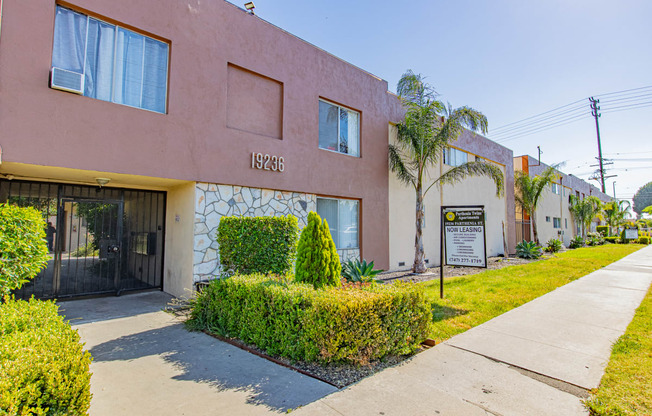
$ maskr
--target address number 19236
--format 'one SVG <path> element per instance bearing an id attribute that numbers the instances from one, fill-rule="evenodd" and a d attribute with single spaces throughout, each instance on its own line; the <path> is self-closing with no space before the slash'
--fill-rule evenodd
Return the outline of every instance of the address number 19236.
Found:
<path id="1" fill-rule="evenodd" d="M 284 164 L 284 158 L 274 155 L 264 154 L 256 152 L 253 152 L 251 158 L 251 167 L 255 169 L 265 170 L 277 172 L 283 172 L 285 167 Z"/>

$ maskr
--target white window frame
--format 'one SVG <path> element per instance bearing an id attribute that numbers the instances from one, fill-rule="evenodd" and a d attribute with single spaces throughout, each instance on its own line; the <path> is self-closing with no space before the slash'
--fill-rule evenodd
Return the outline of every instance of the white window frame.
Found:
<path id="1" fill-rule="evenodd" d="M 329 148 L 322 147 L 318 137 L 318 142 L 319 149 L 352 157 L 359 158 L 361 157 L 361 112 L 348 107 L 343 106 L 327 100 L 321 98 L 317 101 L 331 105 L 338 108 L 337 127 L 337 150 L 327 149 Z M 358 124 L 357 133 L 358 131 L 357 144 L 358 154 L 356 155 L 349 153 L 345 153 L 340 151 L 340 122 L 341 122 L 338 111 L 342 109 L 353 112 L 358 114 Z"/>
<path id="2" fill-rule="evenodd" d="M 554 181 L 551 185 L 552 191 L 554 194 L 561 195 L 561 193 L 560 184 L 554 183 Z"/>
<path id="3" fill-rule="evenodd" d="M 158 114 L 167 114 L 168 105 L 170 68 L 170 43 L 164 41 L 118 24 L 100 18 L 96 16 L 87 14 L 71 8 L 57 4 L 55 8 L 62 8 L 86 17 L 86 21 L 87 35 L 90 18 L 106 24 L 113 26 L 115 30 L 114 48 L 113 67 L 111 93 L 111 100 L 107 102 L 152 112 Z M 115 69 L 116 63 L 115 49 L 117 46 L 118 31 L 119 29 L 136 34 L 144 38 L 148 38 L 167 45 L 167 61 L 165 91 L 164 106 L 164 111 L 162 112 L 140 106 L 136 106 L 116 101 L 115 95 L 116 77 L 116 73 Z M 84 49 L 84 60 L 83 65 L 86 66 L 86 58 L 88 51 L 88 39 L 87 37 Z M 143 88 L 141 84 L 141 105 L 142 99 Z M 98 99 L 93 97 L 82 94 L 83 96 L 94 99 Z M 143 48 L 143 61 L 145 60 L 144 47 Z M 81 75 L 85 77 L 85 67 Z M 143 72 L 146 71 L 143 64 Z M 101 101 L 106 100 L 99 99 Z"/>
<path id="4" fill-rule="evenodd" d="M 358 217 L 357 225 L 358 229 L 357 236 L 357 243 L 355 247 L 349 247 L 341 248 L 336 245 L 336 249 L 341 250 L 348 250 L 359 249 L 360 247 L 360 201 L 355 199 L 338 198 L 326 197 L 322 197 L 318 196 L 317 199 L 337 201 L 338 203 L 338 210 L 337 214 L 338 218 L 338 226 L 337 230 L 338 234 L 337 239 L 339 245 L 340 239 L 339 233 L 341 232 L 340 228 L 340 220 L 339 222 L 340 214 L 340 201 L 352 201 L 357 203 Z"/>

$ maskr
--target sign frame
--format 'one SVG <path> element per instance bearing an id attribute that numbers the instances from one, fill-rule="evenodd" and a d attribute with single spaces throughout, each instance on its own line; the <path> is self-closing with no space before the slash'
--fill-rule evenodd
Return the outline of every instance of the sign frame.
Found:
<path id="1" fill-rule="evenodd" d="M 484 205 L 448 205 L 446 206 L 441 206 L 440 227 L 440 298 L 444 297 L 443 290 L 444 268 L 446 257 L 446 248 L 445 225 L 446 219 L 445 215 L 450 212 L 465 211 L 482 211 L 482 222 L 483 232 L 482 241 L 483 247 L 484 265 L 480 266 L 476 265 L 466 264 L 459 266 L 468 267 L 487 268 L 487 256 L 486 233 L 486 214 Z"/>

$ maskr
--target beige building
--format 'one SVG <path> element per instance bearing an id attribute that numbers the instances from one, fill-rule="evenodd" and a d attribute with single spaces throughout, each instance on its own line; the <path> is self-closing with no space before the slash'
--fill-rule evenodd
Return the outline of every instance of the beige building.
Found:
<path id="1" fill-rule="evenodd" d="M 486 221 L 485 226 L 487 256 L 504 255 L 506 246 L 509 253 L 513 253 L 515 244 L 514 225 L 513 163 L 513 151 L 471 131 L 465 131 L 459 139 L 451 145 L 439 161 L 439 165 L 430 171 L 433 180 L 453 166 L 480 158 L 494 164 L 500 168 L 505 178 L 505 194 L 501 197 L 496 197 L 496 186 L 490 178 L 474 177 L 468 178 L 455 185 L 433 186 L 424 197 L 425 215 L 425 225 L 423 229 L 423 240 L 426 263 L 430 267 L 440 264 L 441 206 L 464 205 L 484 205 Z M 414 246 L 416 222 L 416 198 L 414 189 L 399 181 L 394 173 L 389 173 L 389 214 L 390 270 L 410 269 L 413 264 L 415 250 Z M 395 140 L 396 131 L 394 127 L 390 131 L 390 143 Z"/>
<path id="2" fill-rule="evenodd" d="M 559 171 L 555 180 L 542 194 L 540 204 L 537 208 L 535 217 L 538 235 L 540 243 L 544 244 L 552 238 L 560 239 L 566 247 L 572 238 L 581 234 L 581 228 L 575 221 L 570 211 L 570 196 L 574 195 L 582 200 L 587 196 L 597 196 L 603 203 L 612 201 L 611 197 L 603 193 L 596 187 L 575 176 Z M 540 174 L 550 166 L 540 162 L 532 156 L 524 155 L 515 157 L 513 164 L 515 171 L 525 171 L 532 177 Z M 516 206 L 515 218 L 516 222 L 516 241 L 531 240 L 531 232 L 530 217 L 527 213 L 523 213 L 520 207 Z M 588 232 L 595 231 L 599 221 L 594 219 Z"/>

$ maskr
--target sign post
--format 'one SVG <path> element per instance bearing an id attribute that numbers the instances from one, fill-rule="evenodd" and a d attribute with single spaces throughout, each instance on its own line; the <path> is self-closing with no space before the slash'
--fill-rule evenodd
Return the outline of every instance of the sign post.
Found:
<path id="1" fill-rule="evenodd" d="M 444 265 L 487 268 L 485 220 L 484 206 L 479 204 L 474 206 L 441 206 L 441 240 L 440 263 L 440 297 L 443 298 Z"/>

